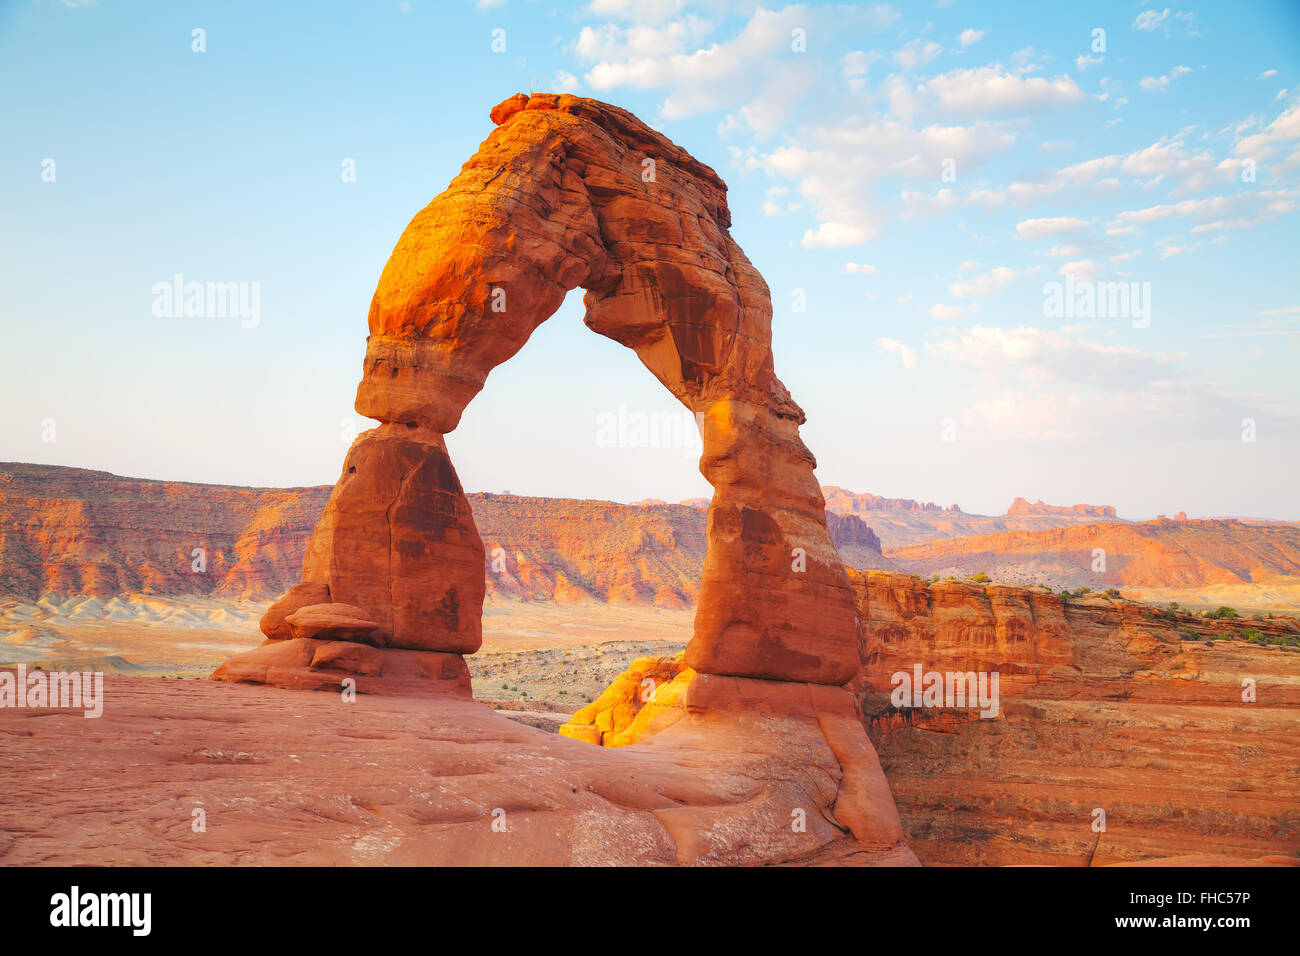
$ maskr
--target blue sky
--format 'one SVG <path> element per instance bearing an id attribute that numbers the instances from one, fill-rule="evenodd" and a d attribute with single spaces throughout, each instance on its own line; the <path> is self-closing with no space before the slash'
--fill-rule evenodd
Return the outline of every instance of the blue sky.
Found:
<path id="1" fill-rule="evenodd" d="M 314 4 L 13 1 L 0 6 L 0 324 L 0 459 L 68 464 L 145 477 L 264 485 L 333 483 L 358 420 L 351 407 L 363 352 L 368 303 L 387 255 L 412 215 L 442 190 L 491 129 L 489 107 L 517 90 L 569 91 L 624 105 L 716 169 L 729 183 L 734 235 L 772 287 L 777 371 L 809 416 L 804 431 L 823 483 L 1001 513 L 1015 496 L 1112 504 L 1127 518 L 1177 512 L 1300 519 L 1295 476 L 1300 466 L 1300 287 L 1300 13 L 1292 2 L 1206 5 L 971 3 L 759 6 L 748 2 L 639 1 Z M 628 351 L 584 329 L 578 291 L 517 357 L 495 372 L 448 442 L 467 489 L 622 500 L 707 494 L 689 449 L 607 447 L 596 438 L 602 414 L 672 412 L 676 404 Z M 188 281 L 257 283 L 258 318 L 158 316 L 153 288 L 179 273 Z M 1150 290 L 1150 320 L 1046 316 L 1044 285 L 1131 281 Z"/>

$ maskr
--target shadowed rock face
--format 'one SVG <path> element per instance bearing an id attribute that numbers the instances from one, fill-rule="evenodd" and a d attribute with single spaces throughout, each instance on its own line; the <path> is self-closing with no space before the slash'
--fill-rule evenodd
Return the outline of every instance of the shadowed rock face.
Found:
<path id="1" fill-rule="evenodd" d="M 804 416 L 773 371 L 769 288 L 730 236 L 724 185 L 715 173 L 623 110 L 575 96 L 517 95 L 492 111 L 497 127 L 444 193 L 413 218 L 385 266 L 369 312 L 369 341 L 355 408 L 382 423 L 356 440 L 304 558 L 303 581 L 328 590 L 329 600 L 357 606 L 377 625 L 370 642 L 397 649 L 468 653 L 480 646 L 485 554 L 444 442 L 492 369 L 514 355 L 573 287 L 584 287 L 587 326 L 633 349 L 651 372 L 697 417 L 702 433 L 701 471 L 714 487 L 695 631 L 685 659 L 701 673 L 839 685 L 851 678 L 858 668 L 853 599 L 826 525 L 822 495 L 813 476 L 814 458 L 797 436 Z M 284 608 L 273 607 L 269 619 L 284 620 Z"/>

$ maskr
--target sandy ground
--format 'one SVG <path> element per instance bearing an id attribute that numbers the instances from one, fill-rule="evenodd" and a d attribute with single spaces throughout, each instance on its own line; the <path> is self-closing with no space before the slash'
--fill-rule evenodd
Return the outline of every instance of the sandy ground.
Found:
<path id="1" fill-rule="evenodd" d="M 1191 610 L 1212 609 L 1225 605 L 1234 608 L 1240 613 L 1262 614 L 1268 612 L 1300 617 L 1300 584 L 1288 583 L 1268 584 L 1219 585 L 1190 589 L 1123 587 L 1121 592 L 1130 599 L 1162 605 L 1174 601 Z"/>
<path id="2" fill-rule="evenodd" d="M 527 724 L 554 732 L 566 717 L 596 698 L 636 657 L 676 653 L 683 648 L 691 633 L 693 611 L 606 605 L 571 606 L 495 600 L 484 607 L 484 643 L 480 652 L 467 658 L 477 698 Z M 79 597 L 67 599 L 47 598 L 35 604 L 15 601 L 0 603 L 0 666 L 19 664 L 67 670 L 94 670 L 112 674 L 189 679 L 205 679 L 224 659 L 262 643 L 256 623 L 268 605 L 264 602 L 232 602 L 204 598 L 111 600 Z"/>

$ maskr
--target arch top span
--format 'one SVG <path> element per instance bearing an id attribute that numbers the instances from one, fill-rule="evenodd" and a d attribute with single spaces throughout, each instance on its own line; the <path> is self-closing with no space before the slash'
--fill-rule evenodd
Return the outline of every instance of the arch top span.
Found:
<path id="1" fill-rule="evenodd" d="M 797 435 L 804 416 L 774 372 L 769 288 L 731 236 L 725 185 L 714 171 L 622 109 L 571 95 L 517 94 L 491 111 L 496 127 L 447 188 L 411 220 L 382 272 L 369 312 L 369 337 L 355 408 L 381 424 L 357 439 L 309 546 L 302 583 L 267 613 L 276 622 L 308 602 L 350 605 L 377 625 L 365 639 L 384 648 L 469 653 L 480 645 L 485 563 L 483 548 L 443 440 L 494 368 L 515 354 L 572 288 L 583 287 L 588 327 L 633 349 L 646 367 L 702 422 L 701 471 L 715 489 L 707 520 L 707 551 L 688 665 L 703 673 L 832 684 L 847 682 L 859 668 L 855 614 L 849 583 L 827 528 L 813 457 Z"/>
<path id="2" fill-rule="evenodd" d="M 767 285 L 731 237 L 725 185 L 714 171 L 622 109 L 580 97 L 518 94 L 492 112 L 499 123 L 447 189 L 411 220 L 383 271 L 369 313 L 370 339 L 357 404 L 359 413 L 386 422 L 415 421 L 444 433 L 451 430 L 491 369 L 512 356 L 573 288 L 584 287 L 587 326 L 636 350 L 644 363 L 679 399 L 691 407 L 719 393 L 782 404 L 783 413 L 802 417 L 774 376 L 771 354 L 771 307 Z"/>

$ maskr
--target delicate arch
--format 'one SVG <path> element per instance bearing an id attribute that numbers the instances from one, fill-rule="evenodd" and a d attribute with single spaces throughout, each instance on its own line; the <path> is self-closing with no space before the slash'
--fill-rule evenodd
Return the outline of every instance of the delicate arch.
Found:
<path id="1" fill-rule="evenodd" d="M 493 368 L 513 356 L 574 287 L 584 287 L 587 326 L 633 349 L 648 369 L 703 422 L 701 471 L 715 488 L 707 523 L 707 552 L 688 664 L 703 673 L 834 684 L 847 682 L 858 669 L 855 611 L 847 577 L 828 533 L 812 456 L 797 435 L 804 416 L 773 371 L 769 288 L 730 236 L 725 186 L 716 173 L 621 109 L 579 97 L 518 94 L 491 111 L 496 128 L 449 186 L 409 223 L 383 271 L 369 311 L 369 339 L 355 409 L 382 424 L 357 438 L 307 551 L 301 584 L 267 614 L 272 622 L 327 593 L 328 601 L 359 607 L 378 627 L 367 640 L 393 648 L 468 653 L 480 647 L 484 551 L 443 440 Z"/>

